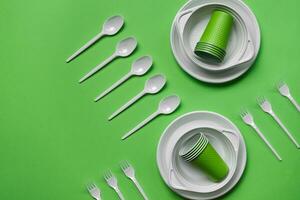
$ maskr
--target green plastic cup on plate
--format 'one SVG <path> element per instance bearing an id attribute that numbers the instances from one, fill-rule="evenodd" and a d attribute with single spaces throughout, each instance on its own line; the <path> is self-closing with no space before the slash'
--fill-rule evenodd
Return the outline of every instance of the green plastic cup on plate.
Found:
<path id="1" fill-rule="evenodd" d="M 196 46 L 194 51 L 196 55 L 197 55 L 202 58 L 207 60 L 211 60 L 217 62 L 221 62 L 223 61 L 226 54 L 226 51 L 227 46 L 231 31 L 233 23 L 233 18 L 231 14 L 226 11 L 218 9 L 219 10 L 214 10 L 212 14 L 209 22 L 204 32 Z M 208 46 L 212 47 L 215 51 L 210 50 L 203 48 L 207 46 Z M 216 52 L 225 52 L 225 53 L 220 54 L 216 54 Z"/>
<path id="2" fill-rule="evenodd" d="M 208 143 L 206 147 L 195 159 L 190 162 L 202 169 L 205 173 L 215 181 L 218 182 L 222 181 L 227 175 L 229 171 L 229 169 L 226 163 L 225 162 L 216 151 L 210 143 Z"/>

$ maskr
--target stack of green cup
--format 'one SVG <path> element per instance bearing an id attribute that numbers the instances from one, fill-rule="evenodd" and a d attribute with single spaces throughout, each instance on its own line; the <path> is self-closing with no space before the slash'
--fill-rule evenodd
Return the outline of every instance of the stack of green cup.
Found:
<path id="1" fill-rule="evenodd" d="M 213 181 L 218 182 L 222 181 L 227 175 L 229 171 L 227 164 L 224 161 L 219 155 L 209 142 L 207 138 L 203 133 L 200 133 L 193 136 L 186 141 L 180 150 L 179 155 L 186 161 L 192 164 L 201 168 Z"/>
<path id="2" fill-rule="evenodd" d="M 213 12 L 209 22 L 200 40 L 197 44 L 195 48 L 194 53 L 200 57 L 206 60 L 220 63 L 221 62 L 223 61 L 226 54 L 226 50 L 231 31 L 233 23 L 233 18 L 231 14 L 226 11 L 220 10 L 215 10 Z"/>

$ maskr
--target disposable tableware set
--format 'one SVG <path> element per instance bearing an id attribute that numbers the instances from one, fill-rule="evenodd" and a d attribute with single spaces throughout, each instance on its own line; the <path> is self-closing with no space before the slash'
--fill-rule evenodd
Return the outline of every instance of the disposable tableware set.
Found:
<path id="1" fill-rule="evenodd" d="M 247 157 L 245 141 L 239 129 L 227 118 L 217 113 L 208 111 L 197 111 L 188 113 L 177 118 L 164 130 L 157 147 L 157 163 L 160 174 L 167 186 L 183 198 L 199 200 L 218 198 L 231 190 L 238 182 L 243 174 L 246 164 Z M 228 82 L 238 78 L 248 71 L 255 61 L 259 52 L 261 39 L 259 25 L 255 16 L 249 7 L 242 0 L 190 0 L 182 6 L 174 18 L 170 35 L 171 47 L 175 58 L 181 68 L 192 77 L 204 82 L 216 84 Z M 151 77 L 146 81 L 143 89 L 108 117 L 108 120 L 112 120 L 146 95 L 159 93 L 166 85 L 166 77 L 160 73 Z M 153 63 L 151 56 L 144 56 L 132 62 L 131 70 L 110 87 L 98 95 L 94 100 L 99 101 L 133 76 L 142 76 L 149 71 Z M 156 111 L 123 136 L 122 139 L 126 139 L 158 116 L 171 114 L 179 107 L 181 100 L 177 95 L 170 95 L 161 100 Z M 130 37 L 119 42 L 114 53 L 102 63 L 98 65 L 80 79 L 80 83 L 85 81 L 115 59 L 130 56 L 136 48 L 137 42 L 135 38 Z M 120 30 L 124 23 L 123 18 L 119 16 L 114 16 L 106 21 L 101 32 L 66 61 L 73 59 L 104 35 L 114 35 Z M 299 149 L 297 141 L 277 116 L 273 110 L 270 102 L 264 98 L 259 98 L 258 103 L 264 112 L 270 114 L 296 146 Z M 245 110 L 241 115 L 243 121 L 254 129 L 271 150 L 278 160 L 282 160 L 279 154 L 262 133 L 256 124 L 253 117 L 249 111 Z M 148 199 L 135 178 L 133 168 L 126 162 L 121 166 L 126 176 L 132 180 L 145 199 Z M 288 86 L 284 83 L 279 83 L 278 88 L 280 94 L 288 98 L 295 107 L 300 111 L 300 107 L 290 93 Z M 105 175 L 106 182 L 117 192 L 121 200 L 125 198 L 118 187 L 117 178 L 110 172 Z M 100 191 L 94 184 L 87 188 L 95 199 L 100 199 Z"/>
<path id="2" fill-rule="evenodd" d="M 180 67 L 187 73 L 194 78 L 204 82 L 218 84 L 231 81 L 243 75 L 252 65 L 256 59 L 260 48 L 260 29 L 255 16 L 249 7 L 243 1 L 237 0 L 190 0 L 179 10 L 174 19 L 171 30 L 171 45 L 174 56 Z"/>
<path id="3" fill-rule="evenodd" d="M 160 139 L 157 149 L 157 162 L 160 173 L 167 186 L 172 190 L 183 197 L 189 199 L 211 199 L 219 197 L 226 193 L 234 187 L 242 175 L 246 164 L 246 146 L 242 135 L 237 127 L 229 120 L 220 114 L 207 111 L 198 111 L 186 114 L 175 119 L 165 130 Z"/>
<path id="4" fill-rule="evenodd" d="M 140 193 L 144 200 L 148 200 L 148 198 L 142 187 L 139 183 L 137 179 L 136 180 L 135 169 L 132 167 L 133 166 L 126 161 L 123 161 L 120 165 L 121 168 L 125 176 L 131 180 Z M 106 174 L 105 172 L 104 178 L 107 183 L 117 194 L 120 200 L 125 200 L 125 199 L 123 194 L 119 188 L 118 183 L 118 181 L 115 175 L 110 171 L 109 170 Z M 93 198 L 97 200 L 101 200 L 101 191 L 99 187 L 94 183 L 87 185 L 87 189 L 90 194 Z"/>
<path id="5" fill-rule="evenodd" d="M 258 104 L 264 112 L 270 115 L 278 124 L 283 130 L 291 141 L 293 142 L 295 146 L 299 149 L 300 147 L 299 143 L 297 141 L 280 119 L 274 111 L 272 105 L 270 101 L 263 97 L 260 97 L 256 99 Z M 283 160 L 282 159 L 281 157 L 275 149 L 266 138 L 262 132 L 260 130 L 256 124 L 252 115 L 249 111 L 243 111 L 241 115 L 242 118 L 245 123 L 253 128 L 270 149 L 279 161 Z M 293 104 L 297 109 L 300 112 L 298 103 L 296 101 L 292 96 L 290 92 L 289 88 L 287 84 L 283 82 L 282 82 L 277 85 L 277 88 L 279 92 L 282 96 L 287 97 Z"/>
<path id="6" fill-rule="evenodd" d="M 82 83 L 102 69 L 115 59 L 118 58 L 124 58 L 130 56 L 135 50 L 137 46 L 137 40 L 133 37 L 128 37 L 117 44 L 116 48 L 114 53 L 104 61 L 95 67 L 91 70 L 79 80 L 79 83 Z M 129 79 L 134 76 L 142 76 L 146 74 L 151 68 L 153 64 L 152 56 L 143 56 L 134 61 L 132 64 L 130 71 L 121 78 L 111 86 L 97 96 L 94 100 L 96 102 L 103 98 L 119 86 L 124 83 Z M 136 96 L 112 114 L 108 119 L 110 121 L 124 111 L 141 98 L 147 94 L 156 94 L 162 90 L 166 83 L 166 78 L 163 74 L 158 74 L 153 76 L 146 81 L 144 89 Z M 120 16 L 113 16 L 106 20 L 103 26 L 102 31 L 98 34 L 90 41 L 82 47 L 66 60 L 69 62 L 74 59 L 84 51 L 104 36 L 111 36 L 116 34 L 120 31 L 124 24 L 124 19 Z M 180 98 L 175 95 L 171 95 L 161 100 L 158 110 L 151 115 L 122 137 L 123 140 L 127 138 L 144 126 L 159 115 L 165 115 L 173 113 L 178 107 L 180 103 Z"/>

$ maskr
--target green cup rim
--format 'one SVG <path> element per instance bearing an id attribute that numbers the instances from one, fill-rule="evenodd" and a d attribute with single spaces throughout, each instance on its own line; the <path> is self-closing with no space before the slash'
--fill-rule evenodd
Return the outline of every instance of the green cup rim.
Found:
<path id="1" fill-rule="evenodd" d="M 208 49 L 212 50 L 217 53 L 221 55 L 225 55 L 226 53 L 226 52 L 212 45 L 206 44 L 199 44 L 195 47 L 195 51 L 203 49 Z"/>
<path id="2" fill-rule="evenodd" d="M 203 137 L 201 133 L 197 133 L 199 134 L 196 134 L 192 136 L 187 140 L 185 142 L 183 145 L 185 145 L 180 149 L 179 154 L 180 156 L 185 155 L 189 152 L 193 150 L 198 144 L 199 142 L 202 138 Z"/>
<path id="3" fill-rule="evenodd" d="M 226 54 L 226 50 L 223 49 L 215 45 L 205 42 L 198 42 L 196 45 L 195 49 L 200 46 L 201 47 L 210 47 L 218 51 L 224 53 L 222 54 Z"/>
<path id="4" fill-rule="evenodd" d="M 193 148 L 185 154 L 184 154 L 180 156 L 185 157 L 187 156 L 196 150 L 198 150 L 201 146 L 204 140 L 204 139 L 202 136 L 201 138 Z"/>
<path id="5" fill-rule="evenodd" d="M 223 56 L 220 56 L 212 54 L 210 51 L 204 50 L 197 50 L 199 51 L 195 51 L 195 54 L 203 59 L 207 60 L 209 55 L 209 57 L 211 57 L 210 59 L 218 62 L 222 62 L 224 58 Z M 208 55 L 205 55 L 206 54 Z"/>
<path id="6" fill-rule="evenodd" d="M 207 141 L 206 140 L 205 145 L 201 146 L 203 147 L 201 148 L 196 152 L 194 153 L 196 154 L 194 154 L 185 160 L 188 162 L 191 162 L 197 158 L 197 157 L 201 155 L 201 154 L 205 149 L 208 145 L 209 143 L 209 141 Z"/>
<path id="7" fill-rule="evenodd" d="M 225 57 L 225 55 L 219 52 L 215 51 L 215 50 L 208 47 L 200 47 L 202 48 L 198 48 L 193 52 L 199 52 L 203 51 L 208 52 L 215 56 L 217 56 L 221 58 Z"/>
<path id="8" fill-rule="evenodd" d="M 203 147 L 207 141 L 207 140 L 204 136 L 203 139 L 201 142 L 201 143 L 198 144 L 197 148 L 193 149 L 193 151 L 191 151 L 184 155 L 182 157 L 186 159 L 190 158 L 192 156 L 202 148 L 203 148 Z"/>

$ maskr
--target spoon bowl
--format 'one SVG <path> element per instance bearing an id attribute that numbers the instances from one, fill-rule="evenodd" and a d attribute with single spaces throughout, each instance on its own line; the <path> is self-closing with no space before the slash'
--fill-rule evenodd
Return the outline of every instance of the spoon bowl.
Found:
<path id="1" fill-rule="evenodd" d="M 104 23 L 102 27 L 102 30 L 95 36 L 83 46 L 70 56 L 66 61 L 67 63 L 74 59 L 91 46 L 99 40 L 104 36 L 111 36 L 117 34 L 123 26 L 124 25 L 124 21 L 123 17 L 116 15 L 118 16 L 113 16 L 107 19 Z"/>
<path id="2" fill-rule="evenodd" d="M 160 102 L 158 111 L 162 114 L 168 115 L 169 114 L 170 114 L 176 110 L 180 104 L 180 98 L 178 96 L 174 95 L 167 97 Z"/>
<path id="3" fill-rule="evenodd" d="M 149 70 L 153 63 L 153 61 L 151 57 L 149 56 L 144 56 L 140 58 L 135 61 L 132 65 L 131 74 L 134 75 L 139 76 L 143 75 Z"/>
<path id="4" fill-rule="evenodd" d="M 134 50 L 135 50 L 137 46 L 137 42 L 135 38 L 134 37 L 131 37 L 127 38 L 119 42 L 116 49 L 116 55 L 122 57 L 126 57 L 132 54 Z"/>
<path id="5" fill-rule="evenodd" d="M 123 27 L 124 23 L 124 20 L 122 16 L 117 16 L 119 15 L 115 16 L 114 16 L 106 20 L 102 28 L 102 33 L 105 35 L 110 35 L 110 36 L 114 35 L 119 32 L 119 30 Z"/>
<path id="6" fill-rule="evenodd" d="M 166 79 L 164 75 L 160 74 L 154 76 L 149 79 L 148 80 L 145 85 L 144 92 L 150 94 L 154 94 L 158 92 L 163 88 L 166 83 Z"/>

